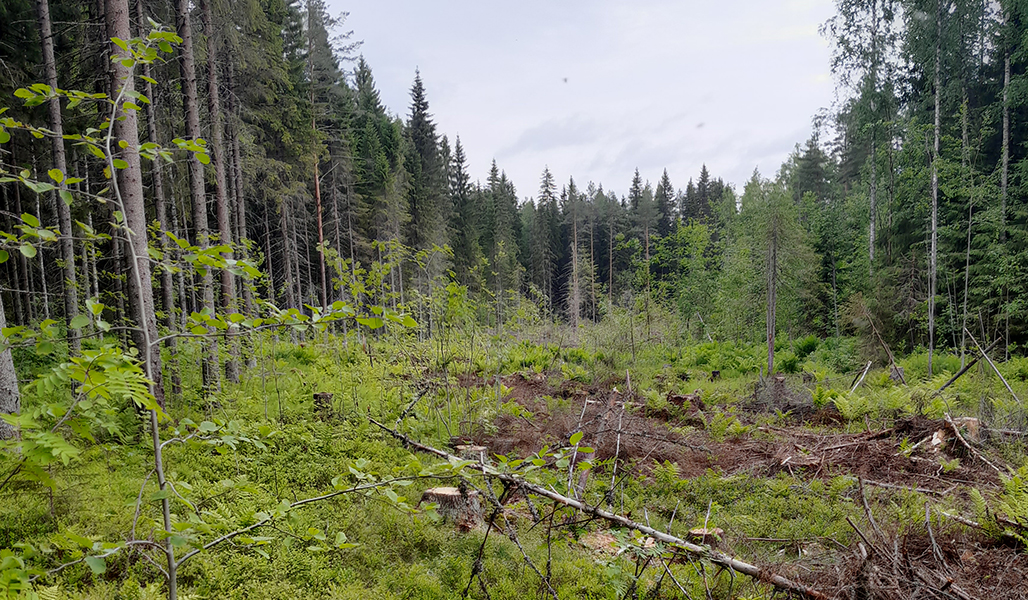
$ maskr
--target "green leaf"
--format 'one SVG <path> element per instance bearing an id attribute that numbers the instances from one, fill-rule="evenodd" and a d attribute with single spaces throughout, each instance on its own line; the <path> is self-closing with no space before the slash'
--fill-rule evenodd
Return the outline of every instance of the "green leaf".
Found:
<path id="1" fill-rule="evenodd" d="M 9 258 L 9 253 L 5 250 L 0 249 L 0 264 L 2 264 L 8 260 Z"/>
<path id="2" fill-rule="evenodd" d="M 26 257 L 31 259 L 35 257 L 37 252 L 35 247 L 28 243 L 24 243 L 19 246 L 19 251 Z"/>
<path id="3" fill-rule="evenodd" d="M 64 173 L 59 169 L 53 168 L 48 171 L 48 175 L 49 175 L 51 179 L 58 183 L 62 183 L 64 181 L 65 177 Z"/>
<path id="4" fill-rule="evenodd" d="M 158 47 L 165 53 L 170 53 L 173 51 L 171 45 L 166 41 L 162 41 L 158 43 Z M 151 83 L 156 83 L 155 81 Z"/>
<path id="5" fill-rule="evenodd" d="M 116 37 L 112 37 L 110 41 L 123 50 L 128 52 L 128 46 L 125 41 L 121 39 Z"/>
<path id="6" fill-rule="evenodd" d="M 6 143 L 10 141 L 11 137 L 9 133 L 4 128 L 0 128 L 0 144 Z"/>
<path id="7" fill-rule="evenodd" d="M 86 563 L 95 575 L 100 575 L 106 572 L 106 564 L 103 558 L 95 556 L 89 556 L 84 559 Z"/>
<path id="8" fill-rule="evenodd" d="M 198 152 L 194 155 L 200 163 L 206 165 L 210 163 L 210 157 L 206 153 Z"/>
<path id="9" fill-rule="evenodd" d="M 172 494 L 170 486 L 163 490 L 159 490 L 150 496 L 150 501 L 154 502 L 170 498 Z"/>
<path id="10" fill-rule="evenodd" d="M 114 159 L 112 162 L 115 168 L 121 170 L 128 168 L 128 163 L 122 159 Z"/>
<path id="11" fill-rule="evenodd" d="M 73 197 L 70 191 L 66 189 L 62 189 L 58 191 L 60 196 L 67 206 L 71 206 L 73 202 Z"/>
<path id="12" fill-rule="evenodd" d="M 21 216 L 22 221 L 32 227 L 40 227 L 40 222 L 37 217 L 31 214 L 27 213 L 23 213 Z"/>
<path id="13" fill-rule="evenodd" d="M 35 93 L 27 89 L 23 88 L 18 88 L 20 89 L 15 90 L 14 95 L 19 98 L 26 99 L 34 98 L 36 95 Z"/>
<path id="14" fill-rule="evenodd" d="M 376 329 L 381 328 L 384 324 L 383 318 L 377 317 L 356 317 L 357 322 L 371 329 Z"/>
<path id="15" fill-rule="evenodd" d="M 580 442 L 584 435 L 583 431 L 579 431 L 571 436 L 569 442 L 572 446 L 576 445 Z"/>
<path id="16" fill-rule="evenodd" d="M 72 319 L 70 323 L 70 328 L 77 330 L 82 328 L 88 325 L 91 321 L 87 315 L 79 314 Z"/>

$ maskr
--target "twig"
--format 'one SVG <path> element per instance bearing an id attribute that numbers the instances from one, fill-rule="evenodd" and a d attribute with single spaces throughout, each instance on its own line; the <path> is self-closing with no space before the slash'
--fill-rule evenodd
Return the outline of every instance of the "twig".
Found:
<path id="1" fill-rule="evenodd" d="M 487 472 L 489 476 L 520 486 L 524 490 L 550 499 L 560 504 L 576 509 L 630 529 L 636 530 L 655 539 L 672 545 L 690 554 L 709 561 L 714 564 L 737 571 L 782 590 L 816 600 L 828 600 L 828 596 L 803 584 L 791 580 L 707 547 L 700 546 L 599 508 L 528 482 L 513 474 L 497 472 L 490 467 L 484 467 L 482 472 Z M 409 447 L 437 456 L 446 460 L 460 460 L 459 458 L 446 452 L 420 443 L 403 434 L 389 428 L 369 417 L 370 422 L 389 433 Z"/>
<path id="2" fill-rule="evenodd" d="M 942 552 L 937 543 L 930 522 L 930 506 L 928 502 L 925 502 L 925 522 L 931 543 L 934 555 L 947 570 L 949 567 Z"/>
<path id="3" fill-rule="evenodd" d="M 667 563 L 660 557 L 660 561 L 666 573 L 671 579 L 672 581 L 686 598 L 691 600 L 691 596 L 683 587 L 678 581 L 673 574 L 670 569 Z"/>

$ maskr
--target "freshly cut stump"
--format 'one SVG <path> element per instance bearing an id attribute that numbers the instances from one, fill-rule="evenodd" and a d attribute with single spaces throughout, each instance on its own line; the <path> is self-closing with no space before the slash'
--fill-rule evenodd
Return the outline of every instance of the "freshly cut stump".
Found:
<path id="1" fill-rule="evenodd" d="M 700 528 L 691 529 L 687 537 L 688 541 L 698 544 L 710 546 L 712 548 L 717 548 L 721 541 L 724 531 L 720 528 Z"/>
<path id="2" fill-rule="evenodd" d="M 425 490 L 419 503 L 434 503 L 438 505 L 438 512 L 446 521 L 453 522 L 459 531 L 469 531 L 481 525 L 483 518 L 483 514 L 478 492 L 474 490 L 468 490 L 463 493 L 461 489 L 456 487 L 438 487 Z"/>

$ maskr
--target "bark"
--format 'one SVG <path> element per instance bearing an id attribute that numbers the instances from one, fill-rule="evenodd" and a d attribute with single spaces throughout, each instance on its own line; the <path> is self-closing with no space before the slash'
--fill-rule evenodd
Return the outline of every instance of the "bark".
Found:
<path id="1" fill-rule="evenodd" d="M 32 301 L 32 290 L 30 278 L 30 272 L 28 259 L 20 251 L 16 253 L 18 267 L 18 271 L 20 279 L 20 287 L 24 294 L 23 301 L 24 314 L 22 317 L 22 323 L 26 325 L 33 322 L 35 317 L 34 312 L 34 307 Z M 14 186 L 14 192 L 15 214 L 19 215 L 23 214 L 23 209 L 21 199 L 21 186 Z M 12 162 L 15 162 L 13 154 L 13 144 L 12 147 Z"/>
<path id="2" fill-rule="evenodd" d="M 20 410 L 20 395 L 17 374 L 14 367 L 11 349 L 6 347 L 0 355 L 0 414 L 17 414 Z M 18 430 L 0 418 L 0 440 L 15 438 L 18 434 Z M 0 304 L 0 328 L 7 327 L 6 318 L 2 301 Z"/>
<path id="3" fill-rule="evenodd" d="M 766 323 L 767 327 L 768 365 L 767 374 L 769 378 L 774 373 L 774 350 L 776 330 L 776 321 L 778 266 L 778 240 L 777 223 L 771 222 L 771 239 L 769 240 L 767 274 L 767 312 Z"/>
<path id="4" fill-rule="evenodd" d="M 246 243 L 247 235 L 247 223 L 246 200 L 244 189 L 244 177 L 242 167 L 238 105 L 235 101 L 234 74 L 233 61 L 229 60 L 227 84 L 229 88 L 228 101 L 231 129 L 230 133 L 233 166 L 232 177 L 236 201 L 235 205 L 236 225 L 237 229 L 236 238 L 241 254 L 241 260 L 249 259 Z M 242 280 L 241 284 L 244 307 L 244 312 L 248 315 L 254 315 L 254 301 L 251 287 L 247 281 Z"/>
<path id="5" fill-rule="evenodd" d="M 870 154 L 871 168 L 869 192 L 869 271 L 872 278 L 874 274 L 875 249 L 876 245 L 877 221 L 877 171 L 876 148 L 876 141 L 872 133 L 871 150 Z"/>
<path id="6" fill-rule="evenodd" d="M 1006 51 L 1004 62 L 1004 80 L 1002 100 L 1003 106 L 1002 147 L 1001 190 L 1000 235 L 1001 243 L 1006 241 L 1006 223 L 1008 192 L 1010 131 L 1009 91 L 1011 74 L 1010 52 Z"/>
<path id="7" fill-rule="evenodd" d="M 60 234 L 60 252 L 64 267 L 64 296 L 65 320 L 68 327 L 68 338 L 70 355 L 78 355 L 81 350 L 81 338 L 79 332 L 71 328 L 70 323 L 78 313 L 78 294 L 76 277 L 74 245 L 70 207 L 55 191 L 55 196 Z M 36 0 L 37 15 L 40 29 L 42 55 L 47 85 L 54 89 L 58 88 L 58 82 L 48 0 Z M 48 102 L 49 126 L 53 133 L 52 138 L 53 166 L 67 177 L 68 173 L 64 144 L 60 99 L 56 97 Z M 63 181 L 57 184 L 60 190 L 67 189 Z"/>
<path id="8" fill-rule="evenodd" d="M 230 251 L 221 253 L 224 259 L 233 261 L 232 242 L 232 224 L 227 196 L 225 159 L 223 144 L 223 115 L 220 105 L 220 87 L 217 72 L 217 52 L 211 4 L 211 0 L 200 0 L 207 45 L 207 56 L 208 112 L 210 117 L 211 143 L 216 186 L 216 209 L 220 244 L 229 247 Z M 234 312 L 236 303 L 235 276 L 227 269 L 221 269 L 221 280 L 222 308 L 226 314 Z M 225 365 L 226 379 L 233 383 L 239 383 L 238 340 L 233 340 L 230 329 L 226 334 L 226 343 L 229 347 L 229 357 Z"/>
<path id="9" fill-rule="evenodd" d="M 189 10 L 189 0 L 176 0 L 176 7 L 178 32 L 183 41 L 181 45 L 181 67 L 183 99 L 186 121 L 186 138 L 201 139 L 192 28 Z M 203 251 L 209 247 L 209 233 L 203 167 L 194 154 L 188 158 L 189 169 L 190 191 L 193 207 L 193 226 L 197 246 Z M 217 341 L 213 337 L 214 331 L 209 326 L 208 331 L 210 335 L 204 342 L 207 349 L 203 367 L 205 395 L 220 390 Z M 211 270 L 207 269 L 201 276 L 202 308 L 214 312 L 215 305 Z"/>
<path id="10" fill-rule="evenodd" d="M 147 232 L 138 135 L 137 111 L 123 110 L 119 107 L 118 116 L 113 125 L 113 134 L 116 142 L 126 142 L 126 146 L 119 151 L 120 158 L 128 164 L 127 168 L 115 170 L 116 196 L 120 201 L 125 220 L 126 252 L 130 269 L 128 286 L 133 318 L 136 325 L 132 332 L 133 341 L 142 356 L 146 373 L 153 383 L 152 392 L 158 403 L 164 406 L 164 395 L 162 383 L 160 353 L 151 343 L 157 337 L 157 331 L 149 255 L 147 248 Z M 128 0 L 106 0 L 106 21 L 108 37 L 130 39 Z M 124 91 L 135 91 L 132 73 L 117 60 L 112 63 L 110 96 L 115 99 Z"/>
<path id="11" fill-rule="evenodd" d="M 929 269 L 928 329 L 929 333 L 928 364 L 928 376 L 933 374 L 933 358 L 935 339 L 935 308 L 937 280 L 938 196 L 939 189 L 938 174 L 938 162 L 940 147 L 941 114 L 940 109 L 940 77 L 941 55 L 942 17 L 942 0 L 937 0 L 937 11 L 934 82 L 935 90 L 934 121 L 934 139 L 931 180 L 932 192 Z"/>
<path id="12" fill-rule="evenodd" d="M 152 160 L 150 169 L 156 217 L 159 224 L 159 232 L 171 231 L 171 224 L 168 220 L 161 159 Z M 176 331 L 175 322 L 174 286 L 173 275 L 169 269 L 162 267 L 160 277 L 165 326 L 172 332 Z M 151 102 L 143 104 L 146 118 L 148 140 L 153 143 L 158 143 L 157 125 L 154 104 L 155 98 L 153 84 L 144 79 L 144 93 Z M 181 394 L 181 380 L 177 363 L 177 345 L 175 337 L 169 337 L 165 343 L 169 351 L 169 372 L 171 376 L 171 388 L 173 396 Z M 144 13 L 144 0 L 137 0 L 135 5 L 139 36 L 144 37 L 143 25 L 146 21 Z M 163 255 L 167 260 L 170 249 L 166 237 L 162 233 L 157 241 Z M 151 78 L 150 64 L 142 64 L 142 73 L 145 78 Z"/>
<path id="13" fill-rule="evenodd" d="M 578 222 L 575 202 L 578 201 L 574 198 L 570 198 L 572 205 L 572 222 L 573 228 L 571 255 L 572 257 L 572 283 L 571 306 L 571 323 L 577 332 L 581 308 L 581 303 L 579 279 L 578 238 Z"/>

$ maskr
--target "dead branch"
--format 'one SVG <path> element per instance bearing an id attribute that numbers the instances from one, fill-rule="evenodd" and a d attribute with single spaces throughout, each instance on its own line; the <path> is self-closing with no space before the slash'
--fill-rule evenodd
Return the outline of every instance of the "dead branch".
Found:
<path id="1" fill-rule="evenodd" d="M 852 387 L 850 393 L 853 393 L 857 389 L 864 379 L 866 375 L 872 364 L 872 361 L 869 361 L 859 378 L 856 382 Z"/>
<path id="2" fill-rule="evenodd" d="M 567 506 L 627 528 L 632 529 L 724 568 L 739 572 L 782 590 L 816 600 L 829 600 L 828 596 L 814 589 L 776 574 L 768 572 L 759 567 L 733 558 L 723 553 L 701 546 L 633 521 L 623 516 L 612 513 L 526 481 L 516 475 L 492 471 L 487 473 L 488 466 L 482 465 L 483 474 L 520 487 L 524 491 L 548 498 L 560 504 Z M 407 446 L 426 453 L 432 454 L 449 461 L 460 461 L 461 459 L 444 451 L 419 443 L 407 436 L 388 427 L 369 417 L 369 421 L 402 442 Z"/>
<path id="3" fill-rule="evenodd" d="M 894 372 L 899 375 L 901 382 L 905 385 L 907 384 L 901 368 L 896 363 L 895 358 L 891 350 L 878 331 L 870 314 L 866 307 L 864 307 L 864 311 L 872 330 L 889 357 L 891 367 Z"/>
<path id="4" fill-rule="evenodd" d="M 1018 403 L 1021 402 L 1007 381 L 1001 373 L 987 353 L 980 345 L 970 332 L 965 327 L 965 331 L 970 339 L 975 343 L 981 354 L 986 360 L 1003 383 L 1009 392 Z"/>
<path id="5" fill-rule="evenodd" d="M 935 392 L 934 392 L 930 398 L 933 398 L 937 396 L 948 387 L 958 380 L 963 375 L 975 365 L 981 359 L 981 355 L 975 357 L 968 363 L 949 380 Z M 992 350 L 1001 340 L 997 339 L 987 348 L 983 351 L 986 353 Z"/>
<path id="6" fill-rule="evenodd" d="M 954 433 L 955 437 L 968 449 L 971 454 L 979 459 L 999 473 L 1001 470 L 985 458 L 981 453 L 976 450 L 964 439 L 956 425 L 948 413 L 945 413 L 945 420 Z"/>

